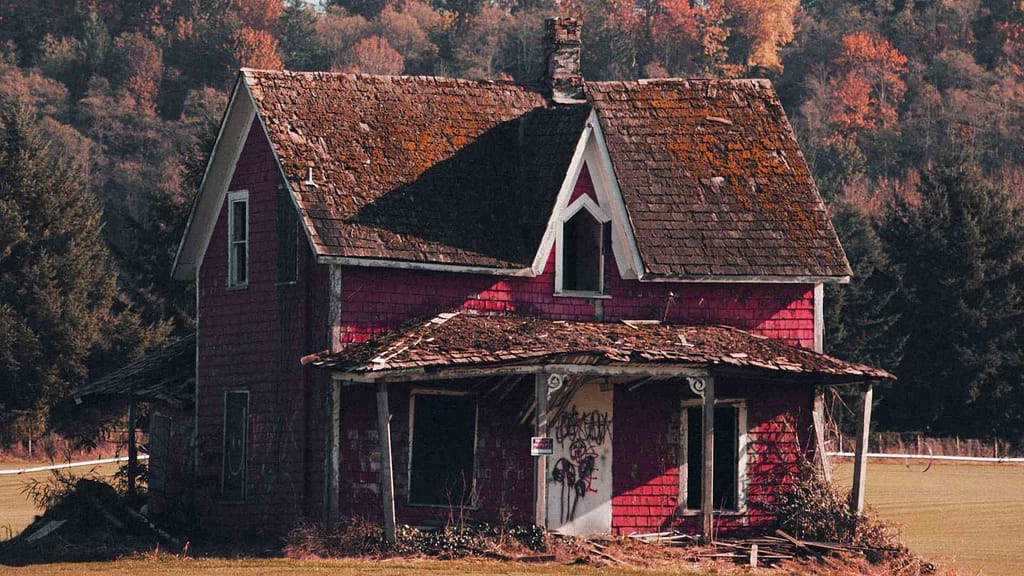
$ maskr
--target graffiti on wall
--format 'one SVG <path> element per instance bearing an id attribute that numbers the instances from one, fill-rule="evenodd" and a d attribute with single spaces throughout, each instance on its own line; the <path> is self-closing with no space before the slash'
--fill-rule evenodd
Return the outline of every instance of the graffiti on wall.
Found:
<path id="1" fill-rule="evenodd" d="M 592 485 L 596 477 L 598 457 L 598 449 L 610 438 L 611 420 L 609 413 L 596 410 L 580 412 L 574 404 L 570 409 L 561 412 L 552 423 L 555 439 L 565 455 L 556 461 L 551 472 L 551 481 L 559 485 L 561 490 L 560 521 L 564 523 L 575 518 L 577 504 L 590 493 L 596 492 Z"/>

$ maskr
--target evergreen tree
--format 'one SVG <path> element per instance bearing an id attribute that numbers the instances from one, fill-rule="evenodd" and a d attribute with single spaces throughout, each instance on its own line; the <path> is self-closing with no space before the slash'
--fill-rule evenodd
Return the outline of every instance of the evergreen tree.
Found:
<path id="1" fill-rule="evenodd" d="M 876 233 L 872 219 L 853 203 L 842 200 L 833 205 L 833 222 L 850 262 L 853 273 L 850 283 L 845 285 L 827 284 L 825 297 L 826 353 L 895 371 L 902 357 L 903 339 L 894 329 L 900 315 L 896 305 L 900 287 L 899 276 L 885 251 L 885 247 Z"/>
<path id="2" fill-rule="evenodd" d="M 892 428 L 926 430 L 937 434 L 1012 435 L 1022 439 L 1024 408 L 1024 213 L 1013 207 L 1004 193 L 985 184 L 976 166 L 963 157 L 949 160 L 923 174 L 919 203 L 897 202 L 886 218 L 879 233 L 891 258 L 904 272 L 897 330 L 907 336 L 905 352 L 897 372 L 902 380 L 891 389 L 879 411 L 879 421 Z"/>
<path id="3" fill-rule="evenodd" d="M 141 342 L 130 342 L 117 335 L 130 314 L 118 319 L 112 312 L 117 294 L 116 276 L 101 236 L 101 209 L 91 192 L 83 187 L 80 169 L 60 162 L 49 150 L 36 127 L 37 119 L 20 104 L 0 102 L 0 404 L 0 431 L 11 433 L 40 432 L 46 424 L 50 408 L 65 398 L 73 387 L 89 378 L 90 353 L 110 347 L 116 339 L 135 348 L 149 339 L 146 330 L 136 332 Z"/>

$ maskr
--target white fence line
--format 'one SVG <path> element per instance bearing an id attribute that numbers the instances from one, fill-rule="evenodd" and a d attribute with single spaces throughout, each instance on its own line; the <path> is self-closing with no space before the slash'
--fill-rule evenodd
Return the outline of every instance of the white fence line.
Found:
<path id="1" fill-rule="evenodd" d="M 128 460 L 127 456 L 121 457 L 67 463 L 54 465 L 0 470 L 0 475 L 20 474 L 78 467 L 114 463 L 124 462 Z M 136 459 L 140 461 L 149 459 L 150 455 L 139 455 Z"/>
<path id="2" fill-rule="evenodd" d="M 992 457 L 975 457 L 953 456 L 918 454 L 897 454 L 875 453 L 867 453 L 868 458 L 893 459 L 908 459 L 946 461 L 980 462 L 993 463 L 1024 463 L 1024 458 Z M 856 455 L 852 452 L 825 452 L 829 457 L 853 457 Z"/>

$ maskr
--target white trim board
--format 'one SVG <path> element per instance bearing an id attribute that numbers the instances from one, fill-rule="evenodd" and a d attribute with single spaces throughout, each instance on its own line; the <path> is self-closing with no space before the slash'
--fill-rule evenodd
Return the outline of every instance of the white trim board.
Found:
<path id="1" fill-rule="evenodd" d="M 736 491 L 736 508 L 725 509 L 715 508 L 714 514 L 721 515 L 745 514 L 747 510 L 748 476 L 747 471 L 749 438 L 747 401 L 743 399 L 716 399 L 715 406 L 734 406 L 737 410 L 737 429 L 736 476 L 737 482 Z M 688 408 L 703 408 L 703 399 L 683 398 L 680 405 L 679 432 L 680 444 L 678 512 L 682 515 L 700 515 L 700 509 L 687 508 L 688 490 Z"/>
<path id="2" fill-rule="evenodd" d="M 201 185 L 191 208 L 185 231 L 174 260 L 172 275 L 176 280 L 189 280 L 194 278 L 205 254 L 240 157 L 256 114 L 255 104 L 244 85 L 241 74 L 237 81 L 222 122 L 218 136 L 208 162 Z M 244 89 L 248 97 L 239 98 L 239 92 Z"/>
<path id="3" fill-rule="evenodd" d="M 607 153 L 597 113 L 592 110 L 576 147 L 565 178 L 562 183 L 553 209 L 531 267 L 534 275 L 542 274 L 552 250 L 560 234 L 562 223 L 585 205 L 589 210 L 595 203 L 605 220 L 591 209 L 591 213 L 603 222 L 611 222 L 612 250 L 620 275 L 624 279 L 640 279 L 643 267 L 610 159 Z M 588 170 L 593 184 L 597 202 L 585 195 L 570 203 L 584 165 Z"/>

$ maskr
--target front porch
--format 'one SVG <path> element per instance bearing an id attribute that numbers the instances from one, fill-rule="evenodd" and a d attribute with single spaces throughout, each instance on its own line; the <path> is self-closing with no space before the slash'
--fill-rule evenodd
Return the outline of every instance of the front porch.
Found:
<path id="1" fill-rule="evenodd" d="M 871 382 L 891 375 L 728 328 L 663 326 L 655 323 L 577 323 L 459 314 L 443 315 L 423 325 L 336 353 L 307 358 L 308 362 L 332 369 L 324 466 L 324 515 L 332 521 L 346 514 L 381 518 L 388 538 L 394 540 L 396 524 L 426 524 L 470 520 L 535 524 L 564 534 L 625 534 L 677 528 L 709 538 L 720 533 L 751 532 L 771 521 L 768 504 L 802 457 L 815 458 L 820 429 L 820 393 L 823 386 L 857 383 L 864 385 L 869 408 Z M 552 439 L 551 454 L 530 456 L 533 437 Z M 858 458 L 858 478 L 862 487 L 864 458 Z M 855 493 L 854 505 L 862 505 L 863 488 Z"/>

